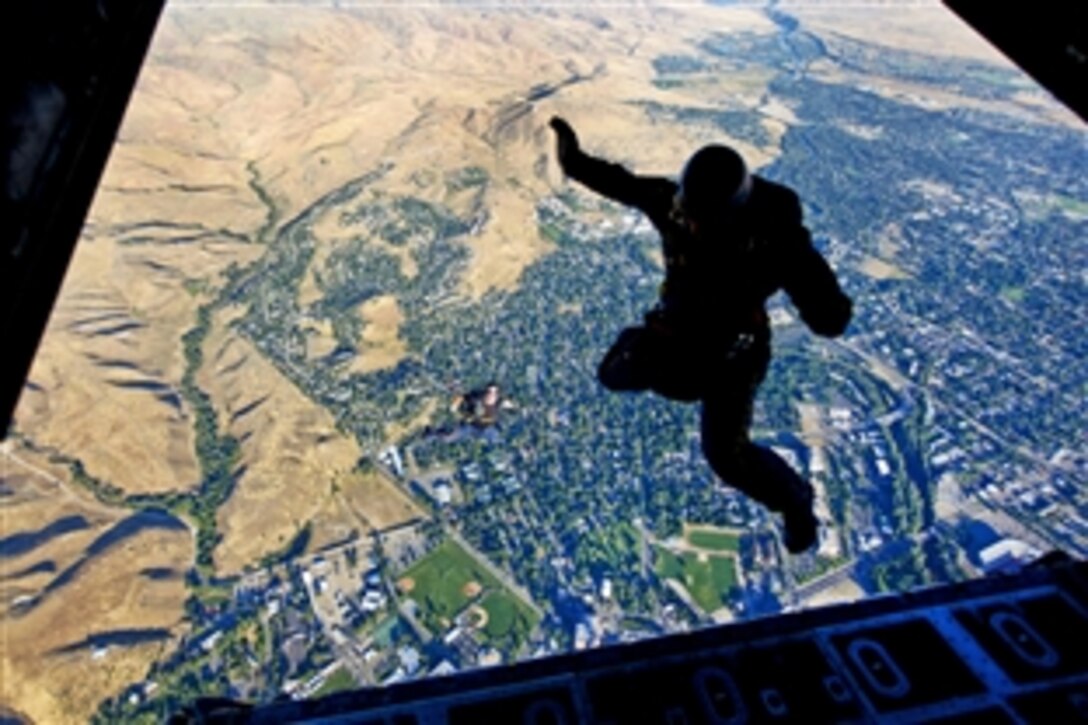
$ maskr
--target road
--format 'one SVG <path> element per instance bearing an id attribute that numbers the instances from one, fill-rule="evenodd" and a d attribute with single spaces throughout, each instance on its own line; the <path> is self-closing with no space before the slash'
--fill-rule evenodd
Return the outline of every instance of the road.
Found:
<path id="1" fill-rule="evenodd" d="M 318 604 L 318 596 L 309 577 L 304 577 L 305 587 L 315 616 L 320 623 L 326 637 L 332 644 L 338 660 L 347 667 L 358 683 L 368 682 L 369 670 L 365 663 L 355 650 L 354 645 L 354 639 L 346 634 L 340 622 L 331 621 L 332 617 Z"/>
<path id="2" fill-rule="evenodd" d="M 907 406 L 906 394 L 914 390 L 923 396 L 930 407 L 968 424 L 980 434 L 1005 450 L 1014 453 L 1047 471 L 1056 472 L 1068 472 L 1068 467 L 1056 463 L 1030 449 L 1025 446 L 1012 441 L 956 406 L 949 405 L 930 393 L 926 388 L 904 378 L 901 387 L 896 388 L 896 392 L 904 396 L 903 401 L 889 416 L 898 416 Z M 1044 550 L 1055 547 L 1054 543 L 1045 535 L 1019 519 L 1012 514 L 1004 512 L 1000 507 L 986 506 L 992 517 L 995 511 L 1000 511 L 1006 524 L 1017 524 L 1013 530 L 1006 526 L 1000 530 L 1007 531 L 1020 531 L 1019 537 Z M 834 341 L 836 347 L 869 363 L 878 359 L 852 342 Z M 913 318 L 909 322 L 920 324 L 924 322 Z M 943 332 L 946 338 L 951 339 L 951 333 Z M 972 501 L 977 506 L 983 505 L 976 501 Z"/>
<path id="3" fill-rule="evenodd" d="M 844 582 L 855 575 L 859 566 L 863 563 L 869 563 L 885 561 L 900 556 L 914 546 L 922 546 L 933 533 L 929 531 L 923 531 L 887 542 L 874 550 L 793 590 L 793 594 L 796 601 L 803 601 Z"/>
<path id="4" fill-rule="evenodd" d="M 445 529 L 453 540 L 467 551 L 486 569 L 517 596 L 540 617 L 544 618 L 544 612 L 534 601 L 528 591 L 521 586 L 503 570 L 495 565 L 481 552 L 476 549 L 458 532 L 451 528 Z"/>
<path id="5" fill-rule="evenodd" d="M 947 405 L 937 398 L 929 394 L 929 390 L 906 378 L 892 365 L 884 362 L 852 341 L 836 340 L 832 344 L 863 360 L 872 367 L 874 363 L 893 373 L 895 379 L 887 380 L 897 392 L 918 391 L 936 408 L 940 409 L 967 422 L 978 431 L 1006 449 L 1014 452 L 1047 470 L 1068 472 L 1068 467 L 1057 464 L 1023 445 L 1014 443 L 956 407 Z M 927 334 L 940 338 L 945 346 L 958 342 L 985 354 L 1005 365 L 1004 370 L 1039 388 L 1048 389 L 1047 381 L 1041 381 L 1024 370 L 1025 363 L 993 347 L 971 330 L 964 330 L 957 334 L 935 326 L 920 318 L 904 313 L 892 306 L 887 306 L 889 313 L 898 319 L 906 329 L 926 330 Z"/>
<path id="6" fill-rule="evenodd" d="M 409 625 L 423 644 L 430 642 L 433 637 L 432 633 L 417 619 L 409 606 L 402 600 L 397 598 L 397 608 L 400 615 Z"/>
<path id="7" fill-rule="evenodd" d="M 119 517 L 132 513 L 133 509 L 125 506 L 110 506 L 103 503 L 92 495 L 81 495 L 72 489 L 78 487 L 71 483 L 55 476 L 49 472 L 24 459 L 14 452 L 14 441 L 8 440 L 0 444 L 0 454 L 25 470 L 55 486 L 62 496 L 69 501 L 76 504 L 83 510 L 91 510 L 109 517 L 115 521 Z M 183 516 L 174 516 L 186 526 L 194 542 L 198 539 L 198 529 L 189 519 Z M 195 567 L 197 553 L 194 546 L 193 557 L 193 564 Z"/>
<path id="8" fill-rule="evenodd" d="M 802 603 L 828 590 L 847 582 L 853 578 L 859 561 L 853 560 L 821 576 L 794 589 L 793 594 L 796 601 Z"/>
<path id="9" fill-rule="evenodd" d="M 449 536 L 473 556 L 476 560 L 505 586 L 521 599 L 535 613 L 543 619 L 545 613 L 535 602 L 529 592 L 515 581 L 509 574 L 490 561 L 487 556 L 478 550 L 461 535 L 458 531 L 448 524 L 444 524 L 444 529 Z M 396 476 L 381 465 L 377 465 L 376 469 L 394 485 L 413 500 L 417 500 L 412 491 Z"/>
<path id="10" fill-rule="evenodd" d="M 683 603 L 698 620 L 704 620 L 708 615 L 696 604 L 687 591 L 680 583 L 667 578 L 664 583 Z"/>
<path id="11" fill-rule="evenodd" d="M 9 440 L 0 445 L 0 452 L 8 459 L 28 472 L 56 486 L 66 499 L 84 508 L 91 508 L 114 517 L 129 509 L 107 506 L 92 496 L 81 496 L 72 490 L 72 484 L 59 478 L 21 457 L 14 452 L 14 442 Z"/>

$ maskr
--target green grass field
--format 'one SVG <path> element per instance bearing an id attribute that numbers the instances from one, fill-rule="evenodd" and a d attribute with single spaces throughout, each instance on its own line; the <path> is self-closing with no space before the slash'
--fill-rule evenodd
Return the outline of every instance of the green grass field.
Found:
<path id="1" fill-rule="evenodd" d="M 1052 199 L 1057 208 L 1071 216 L 1078 217 L 1088 217 L 1088 202 L 1072 197 L 1061 195 L 1053 195 Z"/>
<path id="2" fill-rule="evenodd" d="M 333 672 L 325 681 L 320 688 L 313 693 L 312 697 L 319 697 L 354 688 L 357 686 L 354 678 L 349 671 L 341 667 Z"/>
<path id="3" fill-rule="evenodd" d="M 660 577 L 673 579 L 683 584 L 697 605 L 706 612 L 714 611 L 724 606 L 724 598 L 728 591 L 736 584 L 737 578 L 735 560 L 732 556 L 707 555 L 705 561 L 699 561 L 699 554 L 687 552 L 679 556 L 659 546 L 656 550 L 655 570 Z"/>
<path id="4" fill-rule="evenodd" d="M 497 590 L 502 588 L 500 583 L 467 552 L 453 541 L 446 540 L 406 571 L 399 581 L 411 580 L 412 584 L 406 595 L 415 601 L 427 612 L 441 618 L 452 619 L 471 599 L 464 588 L 471 582 L 476 582 L 485 590 Z"/>
<path id="5" fill-rule="evenodd" d="M 465 550 L 453 541 L 446 540 L 401 575 L 399 584 L 406 595 L 420 606 L 424 623 L 429 627 L 445 628 L 474 599 L 479 597 L 478 604 L 487 614 L 488 620 L 481 633 L 488 639 L 512 651 L 522 643 L 539 621 L 537 613 L 505 587 Z M 471 581 L 479 585 L 479 590 L 473 594 L 474 588 L 465 589 Z"/>
<path id="6" fill-rule="evenodd" d="M 1026 293 L 1023 287 L 1013 286 L 1009 286 L 1000 290 L 1000 295 L 1013 304 L 1018 304 L 1023 302 Z"/>
<path id="7" fill-rule="evenodd" d="M 725 605 L 723 597 L 736 582 L 735 561 L 729 556 L 709 556 L 707 562 L 698 562 L 698 555 L 689 552 L 684 554 L 684 584 L 698 605 L 707 612 L 711 612 Z"/>
<path id="8" fill-rule="evenodd" d="M 735 534 L 724 531 L 699 529 L 692 529 L 687 532 L 687 540 L 692 546 L 702 549 L 713 551 L 723 551 L 736 552 L 739 548 L 739 537 Z"/>
<path id="9" fill-rule="evenodd" d="M 505 637 L 513 630 L 520 620 L 522 629 L 528 632 L 536 623 L 536 614 L 519 600 L 512 595 L 504 591 L 491 591 L 485 597 L 479 605 L 488 613 L 488 621 L 483 631 L 491 638 L 500 638 Z"/>
<path id="10" fill-rule="evenodd" d="M 674 554 L 670 551 L 661 547 L 655 547 L 655 570 L 658 575 L 663 578 L 668 578 L 683 582 L 684 578 L 684 563 L 681 558 Z"/>

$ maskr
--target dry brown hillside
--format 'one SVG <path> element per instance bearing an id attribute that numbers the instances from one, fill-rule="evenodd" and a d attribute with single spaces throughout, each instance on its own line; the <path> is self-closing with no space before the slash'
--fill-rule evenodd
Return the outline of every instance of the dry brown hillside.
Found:
<path id="1" fill-rule="evenodd" d="M 205 347 L 207 363 L 197 381 L 209 393 L 219 413 L 221 428 L 241 441 L 240 473 L 233 494 L 220 511 L 220 529 L 224 538 L 216 552 L 217 569 L 225 574 L 237 574 L 243 567 L 284 546 L 297 531 L 318 512 L 330 491 L 332 479 L 355 466 L 361 453 L 356 442 L 337 430 L 331 415 L 304 396 L 245 339 L 233 333 L 227 325 L 234 310 L 229 309 L 215 321 Z"/>
<path id="2" fill-rule="evenodd" d="M 247 4 L 243 7 L 197 8 L 178 4 L 165 13 L 114 151 L 16 420 L 28 435 L 80 457 L 92 474 L 131 492 L 190 488 L 198 479 L 186 406 L 173 404 L 184 365 L 179 338 L 192 326 L 196 308 L 213 295 L 228 264 L 251 262 L 276 229 L 322 195 L 385 160 L 397 163 L 386 190 L 419 193 L 419 172 L 479 165 L 496 181 L 487 190 L 488 222 L 471 240 L 473 259 L 462 284 L 469 295 L 515 285 L 522 269 L 549 249 L 532 220 L 533 199 L 562 182 L 547 160 L 551 141 L 544 124 L 554 112 L 574 120 L 590 149 L 652 171 L 673 171 L 700 132 L 656 128 L 630 99 L 667 99 L 681 91 L 661 91 L 649 84 L 652 59 L 665 52 L 683 52 L 709 28 L 770 30 L 770 24 L 752 9 L 638 7 L 620 13 L 604 10 L 430 8 L 333 10 Z M 525 101 L 535 87 L 565 84 L 559 93 L 534 103 Z M 389 352 L 399 349 L 390 332 L 382 332 Z M 735 90 L 743 78 L 719 81 Z"/>
<path id="3" fill-rule="evenodd" d="M 465 215 L 486 207 L 487 218 L 470 240 L 472 254 L 459 291 L 468 296 L 514 287 L 525 267 L 551 249 L 533 222 L 533 200 L 564 185 L 550 157 L 549 116 L 563 113 L 575 123 L 589 149 L 653 172 L 672 172 L 692 146 L 715 136 L 713 130 L 659 128 L 628 100 L 690 101 L 681 91 L 653 87 L 651 61 L 663 53 L 682 53 L 709 28 L 772 30 L 755 10 L 639 5 L 623 10 L 428 8 L 338 10 L 249 4 L 237 7 L 167 6 L 15 419 L 22 435 L 82 462 L 90 475 L 130 493 L 193 489 L 202 476 L 194 445 L 194 410 L 179 392 L 187 366 L 181 337 L 196 326 L 198 307 L 214 301 L 229 267 L 245 267 L 262 256 L 280 228 L 323 195 L 386 161 L 395 163 L 378 191 L 427 199 Z M 223 308 L 214 315 L 196 382 L 210 396 L 222 431 L 241 440 L 239 481 L 217 520 L 224 539 L 214 554 L 221 572 L 235 572 L 277 548 L 309 519 L 322 525 L 315 542 L 397 524 L 425 513 L 382 478 L 349 472 L 361 451 L 330 419 L 228 323 L 244 310 Z M 148 529 L 104 550 L 25 615 L 5 609 L 1 702 L 39 722 L 83 722 L 104 698 L 141 679 L 169 641 L 112 649 L 95 661 L 87 649 L 55 652 L 92 634 L 122 629 L 179 630 L 185 591 L 179 578 L 153 579 L 140 572 L 155 569 L 184 571 L 193 561 L 193 539 L 188 531 Z M 9 467 L 3 477 L 24 496 L 3 505 L 12 533 L 34 531 L 76 514 L 85 516 L 90 526 L 51 540 L 31 554 L 3 561 L 6 602 L 41 592 L 100 536 L 131 513 L 97 504 L 56 465 L 50 485 Z M 391 296 L 359 306 L 364 354 L 355 369 L 364 372 L 393 365 L 407 351 L 397 335 L 403 312 Z M 316 276 L 328 255 L 366 229 L 343 227 L 334 218 L 315 228 L 316 251 L 299 296 L 303 307 L 321 298 Z M 726 79 L 705 78 L 700 92 L 761 94 L 767 77 L 754 74 Z M 443 182 L 446 170 L 481 167 L 491 179 L 483 195 L 449 189 Z M 327 321 L 313 320 L 307 347 L 315 356 L 331 351 Z M 55 571 L 31 569 L 43 557 L 55 562 Z M 411 255 L 401 252 L 402 273 L 413 274 Z M 543 87 L 556 92 L 530 100 Z"/>
<path id="4" fill-rule="evenodd" d="M 191 534 L 182 526 L 135 526 L 130 512 L 110 510 L 83 496 L 71 484 L 64 469 L 31 452 L 20 451 L 11 458 L 7 448 L 0 457 L 0 483 L 10 492 L 0 505 L 3 538 L 17 532 L 36 534 L 29 545 L 6 550 L 0 560 L 0 702 L 42 723 L 85 722 L 103 698 L 143 678 L 149 664 L 172 647 L 183 628 L 183 604 L 186 594 L 182 577 L 193 556 Z M 138 632 L 129 644 L 119 644 L 96 650 L 88 638 Z"/>
<path id="5" fill-rule="evenodd" d="M 550 251 L 533 218 L 535 199 L 565 186 L 551 158 L 550 115 L 563 114 L 576 125 L 588 150 L 630 163 L 645 172 L 673 173 L 693 146 L 721 136 L 713 127 L 670 127 L 652 120 L 633 101 L 696 104 L 727 97 L 757 104 L 770 77 L 759 71 L 703 77 L 680 89 L 654 87 L 652 61 L 661 54 L 685 54 L 710 30 L 774 31 L 757 9 L 643 3 L 618 11 L 608 5 L 559 8 L 387 7 L 337 9 L 249 3 L 233 7 L 172 4 L 166 9 L 16 416 L 22 435 L 82 462 L 89 474 L 130 494 L 193 489 L 203 475 L 194 444 L 195 411 L 180 392 L 187 369 L 211 401 L 221 431 L 240 440 L 239 478 L 231 497 L 218 511 L 217 567 L 230 574 L 258 561 L 311 519 L 323 527 L 315 541 L 392 525 L 426 514 L 380 476 L 351 472 L 360 446 L 338 430 L 330 414 L 305 395 L 229 323 L 245 312 L 245 305 L 216 307 L 198 370 L 186 357 L 181 337 L 197 326 L 197 309 L 215 302 L 228 270 L 259 261 L 283 226 L 327 193 L 385 162 L 395 164 L 375 191 L 429 200 L 465 217 L 486 209 L 469 241 L 471 256 L 457 292 L 470 297 L 516 286 L 524 268 Z M 83 722 L 102 699 L 143 678 L 147 667 L 181 631 L 185 587 L 177 577 L 151 578 L 147 570 L 185 571 L 194 561 L 192 533 L 183 529 L 143 529 L 91 557 L 24 614 L 9 608 L 16 596 L 37 596 L 132 512 L 98 504 L 59 467 L 20 448 L 15 453 L 56 478 L 36 478 L 5 458 L 4 481 L 21 495 L 3 503 L 5 533 L 34 532 L 76 515 L 89 524 L 3 563 L 5 597 L 1 703 L 40 722 Z M 383 297 L 358 305 L 363 355 L 352 369 L 362 372 L 389 367 L 409 351 L 397 334 L 404 314 L 394 297 Z M 315 227 L 315 253 L 298 294 L 302 309 L 321 299 L 320 272 L 330 255 L 370 229 L 322 219 Z M 94 634 L 120 629 L 164 630 L 167 640 L 111 649 L 95 661 L 87 648 L 57 652 Z M 481 167 L 491 181 L 482 193 L 449 188 L 448 170 Z M 308 320 L 306 351 L 313 358 L 332 351 L 328 320 Z M 741 145 L 757 165 L 776 152 Z M 411 254 L 400 252 L 401 273 L 413 275 Z M 390 429 L 424 425 L 427 414 Z M 47 558 L 55 570 L 32 568 Z"/>

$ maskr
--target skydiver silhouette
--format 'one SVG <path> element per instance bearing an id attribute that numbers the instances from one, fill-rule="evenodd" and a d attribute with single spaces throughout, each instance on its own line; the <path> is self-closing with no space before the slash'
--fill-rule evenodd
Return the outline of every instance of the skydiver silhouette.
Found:
<path id="1" fill-rule="evenodd" d="M 699 149 L 686 163 L 677 182 L 667 178 L 638 176 L 619 165 L 583 153 L 575 132 L 566 121 L 555 116 L 549 124 L 556 134 L 558 160 L 565 175 L 603 196 L 643 211 L 661 235 L 666 273 L 657 304 L 644 315 L 643 325 L 624 328 L 599 365 L 598 379 L 609 390 L 627 392 L 652 391 L 672 400 L 701 403 L 701 442 L 708 464 L 724 482 L 784 517 L 784 543 L 791 553 L 803 552 L 815 544 L 818 524 L 812 509 L 813 487 L 771 449 L 753 444 L 748 436 L 754 396 L 766 373 L 771 355 L 771 333 L 764 302 L 783 288 L 809 328 L 819 336 L 841 336 L 851 318 L 852 306 L 826 261 L 812 245 L 796 192 L 748 172 L 743 159 L 730 146 L 710 145 Z"/>

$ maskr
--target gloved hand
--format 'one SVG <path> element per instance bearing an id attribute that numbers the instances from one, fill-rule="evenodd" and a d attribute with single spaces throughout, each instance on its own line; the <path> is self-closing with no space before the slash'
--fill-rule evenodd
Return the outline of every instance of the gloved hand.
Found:
<path id="1" fill-rule="evenodd" d="M 557 116 L 551 118 L 549 125 L 555 133 L 557 138 L 557 156 L 560 165 L 566 173 L 570 163 L 580 151 L 578 139 L 572 127 L 563 119 Z"/>

